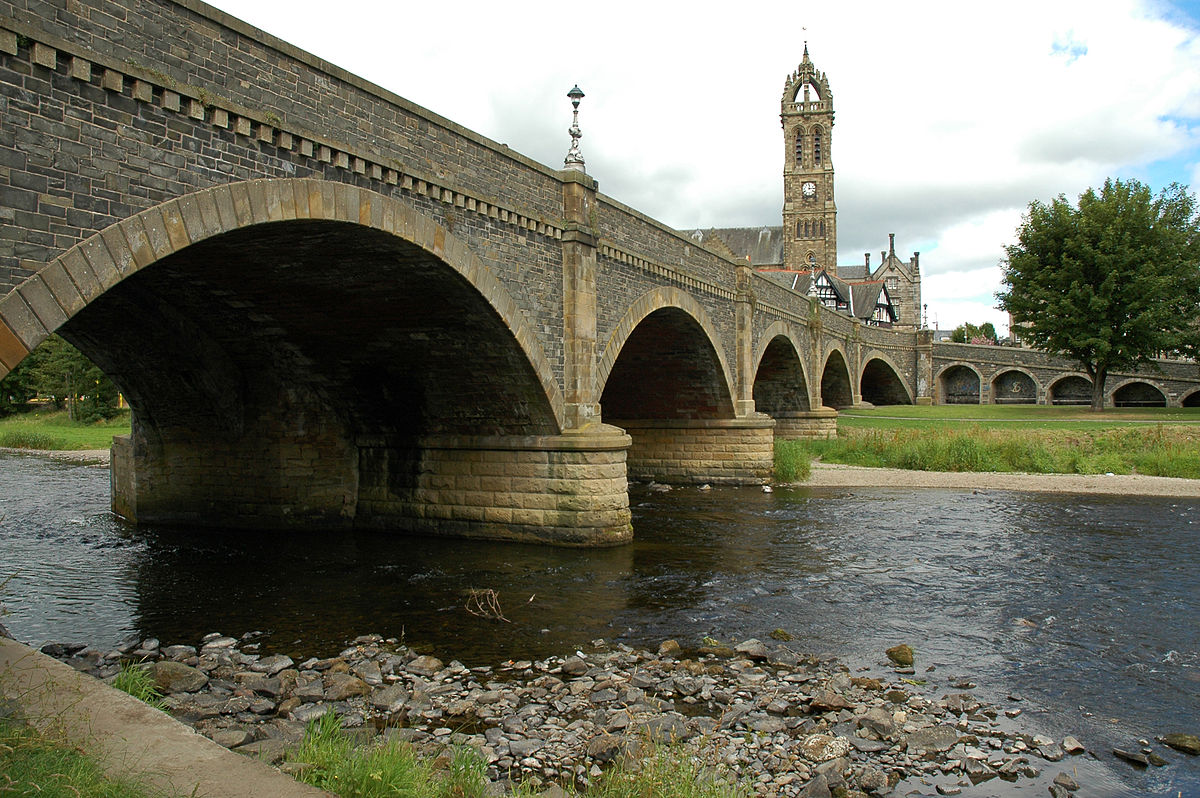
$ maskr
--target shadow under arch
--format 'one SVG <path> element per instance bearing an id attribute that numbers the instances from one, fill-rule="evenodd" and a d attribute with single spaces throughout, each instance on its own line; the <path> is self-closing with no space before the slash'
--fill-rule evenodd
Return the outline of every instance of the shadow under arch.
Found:
<path id="1" fill-rule="evenodd" d="M 980 404 L 982 381 L 980 373 L 973 365 L 961 361 L 946 366 L 938 372 L 935 379 L 941 404 Z"/>
<path id="2" fill-rule="evenodd" d="M 1115 387 L 1111 394 L 1111 402 L 1113 407 L 1167 407 L 1167 392 L 1147 379 L 1127 379 Z"/>
<path id="3" fill-rule="evenodd" d="M 258 179 L 225 184 L 171 200 L 120 221 L 56 257 L 0 301 L 0 377 L 12 369 L 39 343 L 129 278 L 147 268 L 199 244 L 241 230 L 304 221 L 337 222 L 380 233 L 408 243 L 455 272 L 475 292 L 502 323 L 538 381 L 557 428 L 561 429 L 565 404 L 551 366 L 517 304 L 504 287 L 463 241 L 401 200 L 349 185 L 308 178 Z M 103 351 L 66 328 L 63 337 L 75 337 L 103 360 Z"/>
<path id="4" fill-rule="evenodd" d="M 912 392 L 900 376 L 900 371 L 888 356 L 880 352 L 872 351 L 863 358 L 865 362 L 859 379 L 860 393 L 862 401 L 877 405 L 913 405 Z"/>
<path id="5" fill-rule="evenodd" d="M 1065 374 L 1047 385 L 1047 404 L 1054 405 L 1091 405 L 1092 383 L 1090 378 L 1081 373 Z"/>
<path id="6" fill-rule="evenodd" d="M 1035 376 L 1028 370 L 1020 367 L 1004 367 L 996 373 L 991 382 L 991 388 L 992 404 L 1036 404 L 1039 390 L 1039 383 Z"/>
<path id="7" fill-rule="evenodd" d="M 675 287 L 659 287 L 644 294 L 635 301 L 608 337 L 597 367 L 598 390 L 604 415 L 616 418 L 652 417 L 657 418 L 732 418 L 734 414 L 732 373 L 719 343 L 720 337 L 703 307 L 693 298 Z M 679 403 L 680 395 L 671 392 L 682 388 L 689 391 L 688 401 Z M 658 386 L 657 392 L 648 392 L 641 388 L 651 381 Z"/>
<path id="8" fill-rule="evenodd" d="M 849 369 L 845 355 L 839 347 L 833 347 L 826 356 L 823 367 L 820 388 L 822 405 L 836 409 L 840 409 L 852 406 L 854 402 L 853 393 Z"/>
<path id="9" fill-rule="evenodd" d="M 756 410 L 776 417 L 785 412 L 811 412 L 811 404 L 809 384 L 797 343 L 788 333 L 781 322 L 776 322 L 764 335 L 755 358 L 756 365 L 753 386 L 753 397 Z"/>

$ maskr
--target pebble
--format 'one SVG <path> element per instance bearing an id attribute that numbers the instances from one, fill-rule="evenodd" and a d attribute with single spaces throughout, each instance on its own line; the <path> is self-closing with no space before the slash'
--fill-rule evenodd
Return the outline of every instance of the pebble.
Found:
<path id="1" fill-rule="evenodd" d="M 308 659 L 258 651 L 258 645 L 213 632 L 195 645 L 162 645 L 156 640 L 136 640 L 107 654 L 83 646 L 48 644 L 46 651 L 99 678 L 111 679 L 134 652 L 179 677 L 164 700 L 173 716 L 228 748 L 278 763 L 302 739 L 307 722 L 333 712 L 362 745 L 378 734 L 410 744 L 433 759 L 452 746 L 471 746 L 486 763 L 490 794 L 501 795 L 511 781 L 545 785 L 559 780 L 582 789 L 615 762 L 638 756 L 645 741 L 678 743 L 761 796 L 890 795 L 900 782 L 938 781 L 939 795 L 960 795 L 962 787 L 998 777 L 1008 781 L 1038 776 L 1032 756 L 1052 761 L 1084 749 L 1072 736 L 1057 741 L 1002 730 L 996 723 L 1008 713 L 965 692 L 942 695 L 889 667 L 873 676 L 854 676 L 838 661 L 749 638 L 733 647 L 708 639 L 695 649 L 671 640 L 652 652 L 600 641 L 565 656 L 469 669 L 374 635 L 363 635 L 334 657 Z M 1143 752 L 1119 752 L 1144 765 L 1152 762 Z M 1073 788 L 1062 773 L 1054 785 L 1069 793 Z M 974 682 L 956 678 L 958 689 L 974 689 Z"/>

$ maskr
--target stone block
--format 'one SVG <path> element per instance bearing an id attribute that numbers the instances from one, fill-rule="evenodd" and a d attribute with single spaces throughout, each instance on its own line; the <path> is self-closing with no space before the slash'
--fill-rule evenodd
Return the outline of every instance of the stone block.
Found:
<path id="1" fill-rule="evenodd" d="M 131 95 L 137 101 L 149 103 L 153 101 L 153 85 L 145 81 L 134 79 Z"/>
<path id="2" fill-rule="evenodd" d="M 90 82 L 92 75 L 92 62 L 80 57 L 76 56 L 71 58 L 71 61 L 68 73 L 72 78 L 85 82 Z"/>
<path id="3" fill-rule="evenodd" d="M 14 32 L 4 29 L 0 29 L 0 53 L 11 55 L 18 55 L 18 40 L 17 36 Z"/>
<path id="4" fill-rule="evenodd" d="M 101 82 L 101 86 L 106 90 L 118 93 L 124 92 L 124 74 L 118 71 L 111 69 L 105 69 Z"/>
<path id="5" fill-rule="evenodd" d="M 68 315 L 60 305 L 51 291 L 38 275 L 25 281 L 17 290 L 48 332 L 52 332 L 68 319 Z"/>
<path id="6" fill-rule="evenodd" d="M 33 42 L 31 50 L 31 59 L 35 64 L 54 71 L 57 67 L 57 52 L 54 48 L 39 42 Z"/>

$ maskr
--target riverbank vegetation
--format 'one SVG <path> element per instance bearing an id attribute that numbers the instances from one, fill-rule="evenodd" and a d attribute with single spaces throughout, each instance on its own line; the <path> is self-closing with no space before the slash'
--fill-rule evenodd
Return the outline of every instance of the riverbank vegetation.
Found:
<path id="1" fill-rule="evenodd" d="M 76 450 L 109 449 L 114 435 L 127 434 L 130 429 L 130 411 L 122 410 L 109 419 L 89 422 L 72 419 L 66 410 L 55 410 L 51 404 L 32 408 L 0 419 L 0 447 L 41 450 Z"/>
<path id="2" fill-rule="evenodd" d="M 109 779 L 97 762 L 67 742 L 59 741 L 24 724 L 10 719 L 0 719 L 0 793 L 16 795 L 35 795 L 47 798 L 77 798 L 82 795 L 91 798 L 144 798 L 156 794 L 142 785 L 130 781 Z"/>
<path id="3" fill-rule="evenodd" d="M 1200 409 L 1119 409 L 1097 414 L 1082 408 L 1029 406 L 959 406 L 893 407 L 845 411 L 839 418 L 838 439 L 826 441 L 784 441 L 775 447 L 788 459 L 818 458 L 826 462 L 860 466 L 932 471 L 1092 474 L 1105 473 L 1200 478 L 1200 422 Z M 788 481 L 777 471 L 777 479 Z"/>
<path id="4" fill-rule="evenodd" d="M 303 743 L 287 757 L 298 780 L 347 798 L 382 798 L 399 795 L 415 798 L 481 798 L 489 793 L 485 762 L 474 749 L 464 746 L 448 749 L 447 753 L 435 759 L 420 756 L 408 743 L 389 741 L 377 745 L 357 746 L 352 735 L 343 729 L 337 714 L 328 713 L 310 722 Z M 566 790 L 560 794 L 592 798 L 638 798 L 643 795 L 658 798 L 740 798 L 749 794 L 707 772 L 681 746 L 648 746 L 641 757 L 608 769 L 582 793 Z M 509 793 L 517 798 L 532 798 L 542 793 L 533 783 L 520 783 Z"/>

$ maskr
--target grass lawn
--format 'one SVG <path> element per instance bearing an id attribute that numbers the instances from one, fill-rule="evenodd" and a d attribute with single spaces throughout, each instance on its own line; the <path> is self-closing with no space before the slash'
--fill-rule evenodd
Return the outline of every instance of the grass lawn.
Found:
<path id="1" fill-rule="evenodd" d="M 48 408 L 31 410 L 0 419 L 0 447 L 47 450 L 76 450 L 109 449 L 113 435 L 126 434 L 130 431 L 130 415 L 127 409 L 109 421 L 87 424 L 70 420 L 67 412 Z"/>
<path id="2" fill-rule="evenodd" d="M 999 428 L 1090 429 L 1123 427 L 1132 424 L 1200 424 L 1200 408 L 1110 408 L 1094 414 L 1082 406 L 1010 405 L 899 405 L 861 409 L 847 408 L 839 412 L 839 429 L 855 427 L 869 428 L 920 427 L 952 428 L 966 424 L 974 424 L 984 428 Z"/>
<path id="3" fill-rule="evenodd" d="M 107 778 L 97 762 L 70 744 L 40 733 L 25 725 L 9 719 L 0 719 L 0 794 L 19 796 L 41 796 L 45 798 L 145 798 L 161 794 L 135 782 Z"/>
<path id="4" fill-rule="evenodd" d="M 842 410 L 838 420 L 838 439 L 831 441 L 779 441 L 775 460 L 781 463 L 780 448 L 793 459 L 807 457 L 842 464 L 934 471 L 1014 472 L 1090 474 L 1108 473 L 1200 478 L 1200 408 L 1121 408 L 1094 414 L 1085 408 L 1026 405 L 959 405 L 951 406 L 899 406 Z"/>

